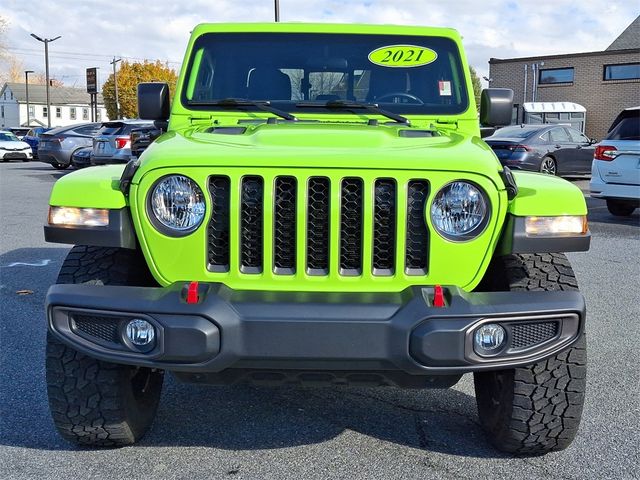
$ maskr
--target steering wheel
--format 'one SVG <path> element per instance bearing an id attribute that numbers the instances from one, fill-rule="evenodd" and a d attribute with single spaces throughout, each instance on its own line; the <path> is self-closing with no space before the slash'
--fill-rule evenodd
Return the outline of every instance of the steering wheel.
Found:
<path id="1" fill-rule="evenodd" d="M 392 92 L 383 95 L 376 98 L 375 101 L 383 101 L 383 99 L 396 98 L 404 98 L 410 100 L 408 103 L 420 105 L 424 105 L 424 102 L 419 98 L 411 94 L 404 92 Z"/>

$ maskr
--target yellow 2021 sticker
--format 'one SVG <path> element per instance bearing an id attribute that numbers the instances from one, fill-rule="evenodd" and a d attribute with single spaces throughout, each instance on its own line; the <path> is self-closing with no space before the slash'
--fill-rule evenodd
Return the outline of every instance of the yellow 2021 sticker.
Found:
<path id="1" fill-rule="evenodd" d="M 426 65 L 433 62 L 437 59 L 437 53 L 429 48 L 413 45 L 391 45 L 378 48 L 369 53 L 368 58 L 371 63 L 385 67 L 417 67 Z"/>

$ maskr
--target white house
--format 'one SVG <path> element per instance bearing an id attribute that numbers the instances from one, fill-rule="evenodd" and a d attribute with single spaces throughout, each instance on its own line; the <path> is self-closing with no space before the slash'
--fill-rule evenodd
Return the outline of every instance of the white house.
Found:
<path id="1" fill-rule="evenodd" d="M 90 96 L 84 89 L 65 87 L 50 87 L 50 96 L 51 112 L 47 112 L 46 97 L 46 86 L 29 84 L 28 88 L 29 94 L 29 125 L 27 125 L 27 108 L 26 89 L 24 83 L 5 83 L 0 92 L 0 127 L 37 126 L 47 126 L 47 117 L 51 114 L 51 126 L 56 127 L 88 122 L 91 121 Z M 106 109 L 103 102 L 102 95 L 98 93 L 97 97 L 98 105 L 98 116 L 97 121 L 109 120 Z"/>

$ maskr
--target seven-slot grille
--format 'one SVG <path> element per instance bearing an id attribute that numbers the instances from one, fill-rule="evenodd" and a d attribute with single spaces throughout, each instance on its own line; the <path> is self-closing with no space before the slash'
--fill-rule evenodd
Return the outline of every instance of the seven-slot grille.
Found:
<path id="1" fill-rule="evenodd" d="M 402 185 L 390 178 L 378 178 L 369 185 L 360 177 L 345 177 L 338 181 L 321 176 L 301 177 L 277 176 L 268 189 L 262 176 L 248 175 L 234 181 L 225 175 L 209 176 L 208 190 L 211 202 L 211 214 L 208 225 L 208 270 L 214 272 L 226 272 L 236 268 L 247 274 L 258 274 L 269 270 L 278 275 L 292 275 L 302 271 L 311 276 L 325 276 L 330 274 L 332 248 L 336 249 L 339 276 L 357 276 L 365 274 L 377 277 L 394 275 L 402 268 L 407 275 L 426 275 L 428 270 L 429 234 L 425 221 L 425 208 L 430 186 L 426 180 L 411 180 Z M 232 189 L 238 189 L 238 205 L 232 205 Z M 237 238 L 237 249 L 231 244 L 232 238 Z M 231 229 L 238 227 L 237 235 L 232 235 Z M 367 194 L 373 198 L 368 203 Z M 238 258 L 232 258 L 236 251 Z"/>

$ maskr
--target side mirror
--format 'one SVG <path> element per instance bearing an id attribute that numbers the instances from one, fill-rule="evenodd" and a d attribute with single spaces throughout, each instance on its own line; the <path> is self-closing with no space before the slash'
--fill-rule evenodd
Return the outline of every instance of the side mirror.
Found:
<path id="1" fill-rule="evenodd" d="M 140 119 L 159 121 L 167 121 L 170 113 L 169 87 L 167 83 L 153 82 L 143 83 L 138 84 L 137 94 L 138 104 L 138 115 Z"/>
<path id="2" fill-rule="evenodd" d="M 593 138 L 592 137 L 589 141 L 589 145 L 592 145 L 598 143 L 598 140 L 597 140 Z"/>
<path id="3" fill-rule="evenodd" d="M 481 94 L 480 117 L 480 123 L 482 126 L 495 127 L 510 125 L 513 111 L 513 93 L 512 89 L 493 88 L 483 90 Z"/>

